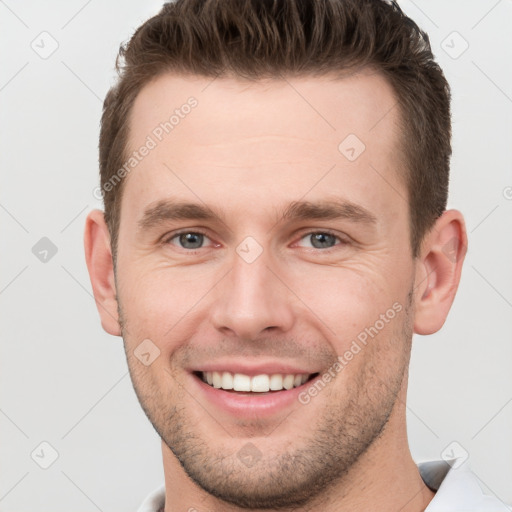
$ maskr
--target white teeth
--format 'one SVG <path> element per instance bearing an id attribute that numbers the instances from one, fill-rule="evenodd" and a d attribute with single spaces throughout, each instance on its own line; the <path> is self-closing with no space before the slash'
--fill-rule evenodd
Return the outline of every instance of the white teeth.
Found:
<path id="1" fill-rule="evenodd" d="M 263 375 L 259 375 L 252 377 L 251 382 L 251 390 L 254 392 L 268 392 L 270 388 L 269 385 L 269 379 L 268 375 L 262 374 Z"/>
<path id="2" fill-rule="evenodd" d="M 282 390 L 283 388 L 283 379 L 282 375 L 276 374 L 270 376 L 270 390 Z"/>
<path id="3" fill-rule="evenodd" d="M 244 392 L 257 392 L 280 391 L 284 389 L 288 390 L 301 385 L 307 381 L 311 374 L 287 374 L 283 375 L 279 374 L 262 374 L 251 377 L 240 373 L 233 374 L 225 371 L 221 372 L 214 371 L 212 372 L 202 372 L 202 379 L 214 388 Z"/>
<path id="4" fill-rule="evenodd" d="M 249 376 L 238 373 L 234 375 L 233 380 L 233 389 L 236 391 L 251 391 L 251 379 Z"/>
<path id="5" fill-rule="evenodd" d="M 294 380 L 294 375 L 290 374 L 287 374 L 283 379 L 283 387 L 287 390 L 293 388 Z"/>
<path id="6" fill-rule="evenodd" d="M 226 390 L 233 389 L 233 376 L 231 373 L 227 372 L 223 372 L 222 377 L 222 385 L 221 387 Z"/>
<path id="7" fill-rule="evenodd" d="M 213 387 L 216 388 L 221 388 L 222 384 L 222 378 L 220 373 L 215 371 L 212 374 L 213 383 Z"/>

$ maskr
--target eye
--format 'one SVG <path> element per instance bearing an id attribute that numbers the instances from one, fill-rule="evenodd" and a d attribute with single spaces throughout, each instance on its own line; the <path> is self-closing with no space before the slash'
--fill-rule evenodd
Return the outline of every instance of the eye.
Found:
<path id="1" fill-rule="evenodd" d="M 206 235 L 200 232 L 181 232 L 174 235 L 167 239 L 166 242 L 175 245 L 184 249 L 195 250 L 203 247 L 205 240 L 212 242 Z"/>
<path id="2" fill-rule="evenodd" d="M 300 239 L 306 242 L 302 247 L 311 247 L 317 249 L 328 249 L 337 245 L 337 241 L 341 241 L 341 244 L 346 243 L 339 237 L 329 232 L 320 232 L 312 232 L 307 234 Z"/>

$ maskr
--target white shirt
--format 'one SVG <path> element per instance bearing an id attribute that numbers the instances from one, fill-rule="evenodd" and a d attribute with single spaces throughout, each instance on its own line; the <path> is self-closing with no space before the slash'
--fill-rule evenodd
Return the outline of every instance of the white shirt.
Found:
<path id="1" fill-rule="evenodd" d="M 445 460 L 436 460 L 417 464 L 420 475 L 426 485 L 436 493 L 424 512 L 511 512 L 512 508 L 506 505 L 497 498 L 484 493 L 477 478 L 471 471 L 467 462 L 458 467 L 454 463 L 452 467 Z M 150 494 L 144 501 L 137 512 L 158 512 L 163 511 L 165 499 L 165 485 L 161 485 Z"/>

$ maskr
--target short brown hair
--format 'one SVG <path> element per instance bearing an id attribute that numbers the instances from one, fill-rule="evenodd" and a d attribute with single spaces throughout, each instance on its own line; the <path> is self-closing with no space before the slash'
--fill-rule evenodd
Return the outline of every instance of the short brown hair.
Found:
<path id="1" fill-rule="evenodd" d="M 116 186 L 107 186 L 125 162 L 129 129 L 129 116 L 136 96 L 147 83 L 161 74 L 170 72 L 208 77 L 232 76 L 251 80 L 287 76 L 318 76 L 367 67 L 381 73 L 393 87 L 401 115 L 403 160 L 407 169 L 405 179 L 410 210 L 410 236 L 413 255 L 417 256 L 422 239 L 446 208 L 451 150 L 450 97 L 449 86 L 438 64 L 434 61 L 428 37 L 411 19 L 405 16 L 395 1 L 375 0 L 178 0 L 165 4 L 159 13 L 140 26 L 126 45 L 121 45 L 116 62 L 118 83 L 108 91 L 104 102 L 99 145 L 100 178 L 105 210 L 105 220 L 109 229 L 115 263 L 120 216 L 120 208 L 124 179 Z"/>

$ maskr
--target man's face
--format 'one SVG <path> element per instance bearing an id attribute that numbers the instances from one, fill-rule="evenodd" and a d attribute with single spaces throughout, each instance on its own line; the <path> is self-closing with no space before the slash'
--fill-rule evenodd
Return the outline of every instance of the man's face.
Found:
<path id="1" fill-rule="evenodd" d="M 239 506 L 276 508 L 299 504 L 341 478 L 380 435 L 405 393 L 412 327 L 411 293 L 414 287 L 414 261 L 411 256 L 407 192 L 400 173 L 398 114 L 391 88 L 381 76 L 365 72 L 340 80 L 308 78 L 250 83 L 227 79 L 160 77 L 142 90 L 133 106 L 128 154 L 146 144 L 152 147 L 127 176 L 122 200 L 116 275 L 117 296 L 128 363 L 137 395 L 150 421 L 193 481 L 211 494 Z M 260 374 L 319 374 L 316 379 L 289 390 L 247 393 L 217 389 L 202 381 L 200 372 L 210 370 L 243 374 L 239 381 L 267 383 L 265 378 L 247 379 Z M 161 127 L 177 109 L 179 119 L 167 133 Z M 198 103 L 192 108 L 182 108 L 192 96 Z M 213 216 L 200 215 L 199 209 L 209 209 Z"/>

